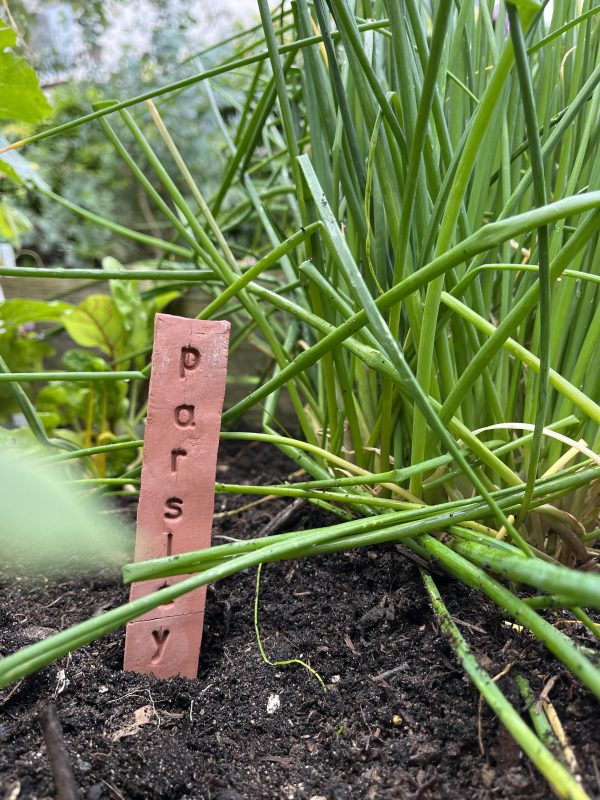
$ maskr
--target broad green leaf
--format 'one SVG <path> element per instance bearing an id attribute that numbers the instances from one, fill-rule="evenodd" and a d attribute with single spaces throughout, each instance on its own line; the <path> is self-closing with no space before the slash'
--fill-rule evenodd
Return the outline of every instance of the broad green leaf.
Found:
<path id="1" fill-rule="evenodd" d="M 18 184 L 33 185 L 43 189 L 48 189 L 49 187 L 41 177 L 35 165 L 26 160 L 18 151 L 14 150 L 5 153 L 0 156 L 0 178 L 2 173 L 11 180 Z M 9 144 L 8 140 L 0 134 L 0 148 Z"/>
<path id="2" fill-rule="evenodd" d="M 39 123 L 47 117 L 51 110 L 50 106 L 40 87 L 35 71 L 21 56 L 6 50 L 7 47 L 14 47 L 16 43 L 15 33 L 4 23 L 0 22 L 0 81 L 0 119 L 17 120 L 32 123 Z"/>
<path id="3" fill-rule="evenodd" d="M 123 270 L 124 268 L 122 264 L 115 258 L 111 256 L 107 256 L 102 259 L 102 268 L 109 271 L 118 270 Z"/>
<path id="4" fill-rule="evenodd" d="M 124 328 L 127 332 L 127 346 L 129 351 L 136 352 L 144 347 L 148 341 L 148 303 L 143 300 L 138 288 L 138 281 L 132 280 L 110 280 L 109 285 L 114 301 L 123 321 Z M 123 265 L 113 257 L 107 257 L 102 260 L 103 269 L 125 271 Z"/>
<path id="5" fill-rule="evenodd" d="M 85 350 L 73 349 L 69 349 L 64 354 L 62 358 L 62 362 L 65 368 L 77 372 L 97 372 L 106 371 L 110 369 L 109 365 L 103 357 L 93 352 Z"/>
<path id="6" fill-rule="evenodd" d="M 64 381 L 60 383 L 54 382 L 43 387 L 36 397 L 36 406 L 40 413 L 56 414 L 60 417 L 60 426 L 73 425 L 77 427 L 84 419 L 89 406 L 89 400 L 90 390 L 89 385 L 79 382 Z"/>
<path id="7" fill-rule="evenodd" d="M 31 230 L 31 224 L 27 216 L 5 199 L 0 200 L 0 238 L 6 239 L 17 247 L 20 247 L 21 241 L 21 236 Z"/>
<path id="8" fill-rule="evenodd" d="M 146 311 L 140 294 L 137 288 L 137 281 L 131 280 L 110 280 L 109 285 L 116 306 L 122 317 L 125 330 L 133 333 L 140 328 L 145 328 L 146 320 Z M 123 265 L 116 259 L 112 257 L 107 257 L 102 260 L 102 269 L 125 271 Z"/>
<path id="9" fill-rule="evenodd" d="M 3 21 L 5 20 L 0 19 L 0 48 L 14 47 L 16 44 L 16 33 Z"/>
<path id="10" fill-rule="evenodd" d="M 86 428 L 91 419 L 94 434 L 106 433 L 109 420 L 112 427 L 111 433 L 119 434 L 118 421 L 123 419 L 128 410 L 127 383 L 123 381 L 95 382 L 85 383 L 70 381 L 64 381 L 60 383 L 52 383 L 44 387 L 38 394 L 36 400 L 38 410 L 59 412 L 63 425 L 69 424 L 78 429 Z M 90 350 L 70 349 L 63 354 L 62 361 L 64 367 L 75 372 L 102 372 L 110 370 L 110 366 L 103 357 Z"/>
<path id="11" fill-rule="evenodd" d="M 0 333 L 12 328 L 20 327 L 29 323 L 44 322 L 53 322 L 60 321 L 64 314 L 74 308 L 70 304 L 57 301 L 30 300 L 22 298 L 14 298 L 0 303 Z"/>
<path id="12" fill-rule="evenodd" d="M 7 326 L 3 324 L 0 327 L 0 356 L 5 362 L 9 369 L 16 372 L 35 372 L 44 370 L 44 360 L 55 352 L 53 348 L 34 333 L 28 333 L 17 326 Z M 21 407 L 9 383 L 1 383 L 0 388 L 0 421 L 7 421 L 12 414 L 20 411 Z M 0 450 L 4 447 L 0 441 Z"/>
<path id="13" fill-rule="evenodd" d="M 113 359 L 120 354 L 126 333 L 122 318 L 112 297 L 105 295 L 91 295 L 75 308 L 66 312 L 63 316 L 62 320 L 68 333 L 77 344 L 87 347 L 96 347 Z"/>
<path id="14" fill-rule="evenodd" d="M 31 454 L 36 453 L 40 454 L 44 452 L 42 447 L 28 427 L 16 428 L 10 428 L 0 427 L 0 451 L 5 454 L 13 452 L 23 454 Z"/>
<path id="15" fill-rule="evenodd" d="M 134 331 L 142 317 L 144 324 L 146 314 L 142 299 L 137 289 L 135 281 L 121 280 L 111 280 L 109 282 L 112 295 L 116 306 L 123 319 L 123 325 L 128 332 Z"/>
<path id="16" fill-rule="evenodd" d="M 152 307 L 154 313 L 159 313 L 171 302 L 181 296 L 181 291 L 172 290 L 161 294 L 153 298 Z"/>

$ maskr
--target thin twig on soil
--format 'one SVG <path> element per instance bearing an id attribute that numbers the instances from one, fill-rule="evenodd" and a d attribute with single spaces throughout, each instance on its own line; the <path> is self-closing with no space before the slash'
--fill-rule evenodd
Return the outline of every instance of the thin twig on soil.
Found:
<path id="1" fill-rule="evenodd" d="M 51 703 L 40 713 L 39 717 L 55 787 L 57 800 L 80 800 L 80 794 L 75 782 L 56 707 Z"/>
<path id="2" fill-rule="evenodd" d="M 438 780 L 438 776 L 434 774 L 430 779 L 426 780 L 423 784 L 419 785 L 415 793 L 410 796 L 411 800 L 418 800 L 424 793 L 430 789 L 436 784 Z"/>
<path id="3" fill-rule="evenodd" d="M 301 497 L 287 506 L 280 512 L 273 517 L 260 531 L 259 536 L 269 536 L 279 532 L 284 525 L 296 519 L 306 504 L 306 500 Z"/>

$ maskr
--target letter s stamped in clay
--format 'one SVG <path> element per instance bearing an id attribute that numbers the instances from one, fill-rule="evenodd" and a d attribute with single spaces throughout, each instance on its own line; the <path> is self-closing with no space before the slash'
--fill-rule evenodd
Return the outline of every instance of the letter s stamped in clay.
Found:
<path id="1" fill-rule="evenodd" d="M 175 497 L 170 497 L 165 502 L 165 506 L 168 511 L 165 511 L 164 516 L 167 519 L 173 520 L 177 519 L 181 517 L 183 513 L 183 500 L 179 498 Z"/>

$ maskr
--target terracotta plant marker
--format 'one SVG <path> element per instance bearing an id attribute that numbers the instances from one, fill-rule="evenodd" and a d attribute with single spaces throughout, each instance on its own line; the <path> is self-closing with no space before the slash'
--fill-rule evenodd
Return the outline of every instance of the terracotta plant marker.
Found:
<path id="1" fill-rule="evenodd" d="M 225 388 L 230 323 L 226 321 L 199 321 L 159 313 L 155 320 L 155 331 L 142 471 L 142 483 L 138 510 L 135 560 L 143 560 L 210 547 L 214 499 L 214 488 L 221 413 Z M 203 627 L 206 587 L 202 587 L 152 611 L 127 625 L 124 670 L 154 674 L 162 678 L 178 675 L 196 677 Z M 187 577 L 177 576 L 172 578 L 142 582 L 132 585 L 131 600 L 136 599 Z"/>

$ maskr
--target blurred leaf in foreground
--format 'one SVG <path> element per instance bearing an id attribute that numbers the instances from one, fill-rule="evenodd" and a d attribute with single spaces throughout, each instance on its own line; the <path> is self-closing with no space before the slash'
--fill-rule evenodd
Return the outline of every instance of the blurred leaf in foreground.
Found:
<path id="1" fill-rule="evenodd" d="M 0 521 L 0 557 L 4 566 L 22 574 L 64 575 L 101 569 L 106 566 L 119 566 L 127 560 L 127 535 L 122 524 L 114 524 L 115 515 L 106 515 L 98 504 L 87 497 L 81 497 L 64 482 L 64 473 L 41 462 L 18 455 L 3 453 L 0 457 L 0 506 L 3 512 Z"/>

